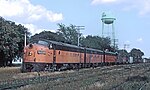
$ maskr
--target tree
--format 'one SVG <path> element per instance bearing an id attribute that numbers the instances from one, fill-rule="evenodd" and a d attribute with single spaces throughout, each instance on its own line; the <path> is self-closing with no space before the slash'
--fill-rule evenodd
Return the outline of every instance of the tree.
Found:
<path id="1" fill-rule="evenodd" d="M 66 40 L 60 35 L 59 35 L 56 33 L 49 31 L 42 31 L 41 33 L 33 35 L 34 36 L 31 36 L 30 42 L 36 42 L 41 39 L 45 39 L 49 40 L 58 41 L 64 42 Z"/>
<path id="2" fill-rule="evenodd" d="M 133 48 L 130 52 L 130 56 L 133 57 L 134 62 L 142 62 L 141 59 L 142 61 L 142 56 L 145 54 L 139 49 Z"/>
<path id="3" fill-rule="evenodd" d="M 33 36 L 31 36 L 31 40 L 29 41 L 34 42 L 35 42 L 39 40 L 40 39 L 44 39 L 56 41 L 67 43 L 77 45 L 78 35 L 77 31 L 74 25 L 71 24 L 70 26 L 66 26 L 63 24 L 58 24 L 59 28 L 57 32 L 56 33 L 49 31 L 44 31 L 38 34 L 36 34 Z M 81 34 L 80 35 L 81 37 Z"/>
<path id="4" fill-rule="evenodd" d="M 78 41 L 78 32 L 75 26 L 75 25 L 66 26 L 63 24 L 58 24 L 59 28 L 57 32 L 55 33 L 48 31 L 44 31 L 31 37 L 31 41 L 36 41 L 40 39 L 44 39 L 58 41 L 71 44 L 77 45 Z M 106 50 L 106 49 L 110 51 L 114 51 L 112 47 L 110 46 L 111 42 L 110 38 L 106 37 L 107 38 L 103 38 L 98 36 L 94 36 L 88 35 L 87 37 L 83 37 L 81 33 L 79 33 L 80 41 L 80 46 L 85 47 L 93 48 L 102 50 Z"/>
<path id="5" fill-rule="evenodd" d="M 119 62 L 128 62 L 129 58 L 129 53 L 125 50 L 124 49 L 116 51 L 118 52 L 118 58 Z"/>
<path id="6" fill-rule="evenodd" d="M 73 26 L 72 23 L 70 26 L 66 26 L 63 24 L 58 24 L 59 28 L 57 34 L 63 37 L 65 40 L 64 42 L 71 44 L 77 45 L 78 41 L 78 32 L 74 24 Z M 79 36 L 80 38 L 82 34 L 80 32 Z"/>
<path id="7" fill-rule="evenodd" d="M 24 42 L 23 44 L 24 40 L 24 34 L 26 31 L 29 35 L 29 32 L 27 32 L 27 29 L 20 24 L 18 25 L 15 24 L 15 22 L 9 21 L 6 20 L 1 17 L 0 18 L 0 56 L 1 54 L 0 62 L 0 66 L 12 65 L 11 64 L 13 59 L 17 56 L 21 56 L 22 50 L 23 52 Z"/>
<path id="8" fill-rule="evenodd" d="M 83 38 L 82 41 L 82 45 L 86 47 L 98 49 L 102 50 L 106 50 L 106 49 L 110 51 L 112 51 L 113 50 L 111 46 L 110 45 L 111 43 L 110 38 L 106 37 L 107 38 L 103 38 L 98 36 L 93 36 L 89 35 L 87 36 L 85 37 L 87 38 Z"/>

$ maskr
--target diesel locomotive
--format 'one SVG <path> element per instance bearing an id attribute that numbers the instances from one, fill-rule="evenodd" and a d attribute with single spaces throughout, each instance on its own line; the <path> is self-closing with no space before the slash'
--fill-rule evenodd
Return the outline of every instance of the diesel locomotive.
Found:
<path id="1" fill-rule="evenodd" d="M 96 67 L 101 65 L 110 63 L 112 64 L 116 63 L 117 59 L 117 54 L 113 52 L 105 51 L 89 48 L 81 47 L 73 45 L 60 42 L 53 41 L 49 40 L 39 40 L 38 42 L 33 44 L 29 44 L 25 47 L 24 48 L 24 54 L 23 59 L 22 70 L 23 72 L 38 71 L 51 71 L 69 69 L 76 69 L 90 67 Z"/>

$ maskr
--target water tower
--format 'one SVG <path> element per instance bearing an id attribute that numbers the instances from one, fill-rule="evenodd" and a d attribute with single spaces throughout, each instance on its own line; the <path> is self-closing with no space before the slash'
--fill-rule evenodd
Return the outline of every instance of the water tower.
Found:
<path id="1" fill-rule="evenodd" d="M 110 36 L 111 35 L 107 35 L 107 37 L 110 37 L 112 41 L 111 41 L 114 48 L 116 47 L 116 43 L 114 42 L 116 42 L 115 35 L 114 22 L 116 19 L 117 18 L 113 17 L 114 16 L 110 13 L 112 12 L 103 12 L 102 15 L 102 19 L 101 17 L 102 23 L 102 37 L 104 37 L 104 31 L 107 31 L 105 27 L 107 24 L 108 29 L 110 29 L 109 26 L 111 25 L 111 31 L 112 35 Z M 108 31 L 108 33 L 109 33 L 109 32 Z"/>

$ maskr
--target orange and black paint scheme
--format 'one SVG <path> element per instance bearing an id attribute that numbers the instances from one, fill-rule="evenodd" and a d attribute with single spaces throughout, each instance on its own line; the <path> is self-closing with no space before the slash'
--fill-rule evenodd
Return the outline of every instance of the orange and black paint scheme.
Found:
<path id="1" fill-rule="evenodd" d="M 116 63 L 117 58 L 117 54 L 112 52 L 105 52 L 103 51 L 90 48 L 79 47 L 77 46 L 64 43 L 48 40 L 39 40 L 38 43 L 32 44 L 27 45 L 24 49 L 24 55 L 23 59 L 22 70 L 23 72 L 38 71 L 44 71 L 46 70 L 51 71 L 69 69 L 77 69 L 87 67 L 94 67 L 102 65 L 105 63 Z"/>

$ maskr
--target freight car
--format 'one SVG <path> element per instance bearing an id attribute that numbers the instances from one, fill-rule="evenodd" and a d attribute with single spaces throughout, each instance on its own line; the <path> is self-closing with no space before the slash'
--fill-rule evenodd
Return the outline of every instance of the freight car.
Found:
<path id="1" fill-rule="evenodd" d="M 99 50 L 90 48 L 80 47 L 73 45 L 60 42 L 53 41 L 49 40 L 39 40 L 38 43 L 31 44 L 27 45 L 24 49 L 24 56 L 23 60 L 22 69 L 23 72 L 34 71 L 40 71 L 49 70 L 51 71 L 69 69 L 77 69 L 87 67 L 94 67 L 102 65 L 102 64 L 115 63 L 117 58 L 117 54 L 112 52 L 106 52 Z"/>

